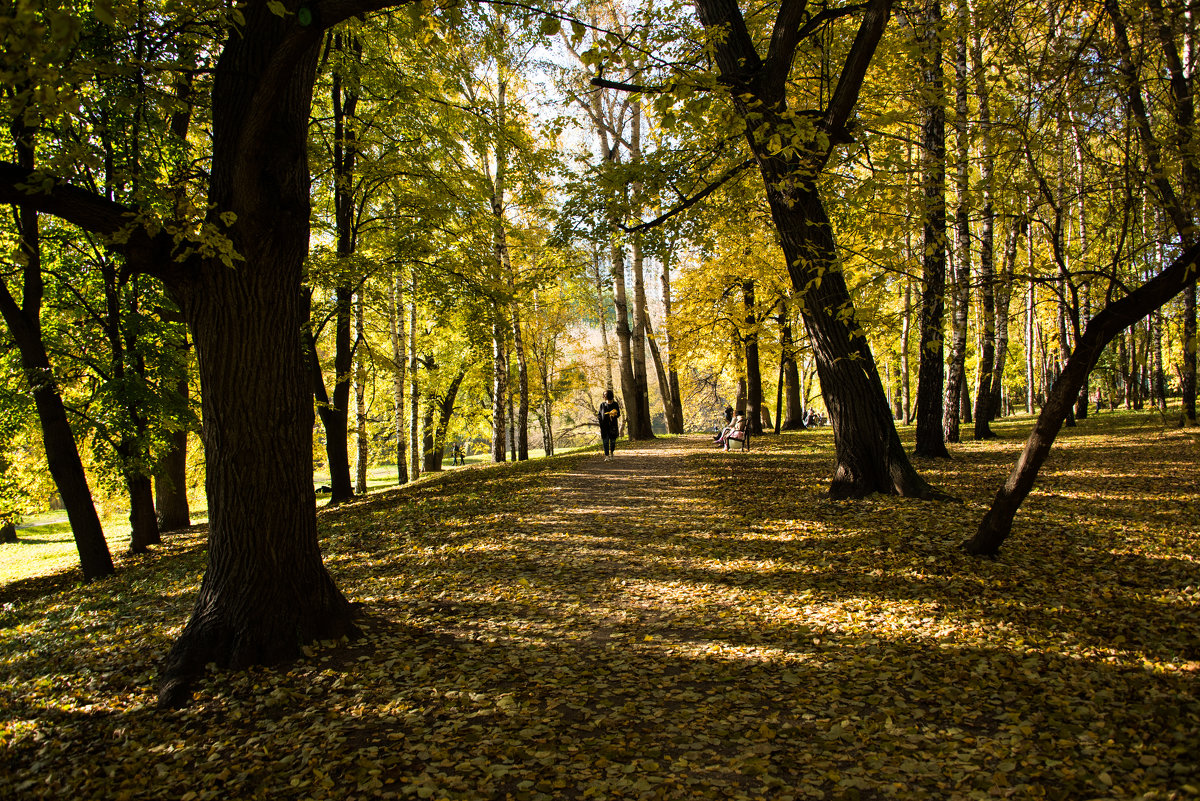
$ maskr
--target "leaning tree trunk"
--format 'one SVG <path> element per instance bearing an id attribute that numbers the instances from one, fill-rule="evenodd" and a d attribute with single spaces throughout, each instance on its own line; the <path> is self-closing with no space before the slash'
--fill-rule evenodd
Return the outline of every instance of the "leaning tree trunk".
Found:
<path id="1" fill-rule="evenodd" d="M 1130 294 L 1109 304 L 1090 321 L 1077 343 L 1065 367 L 1053 384 L 1023 451 L 1003 486 L 997 493 L 975 536 L 963 545 L 969 553 L 979 555 L 995 555 L 1011 531 L 1012 523 L 1021 504 L 1029 493 L 1059 431 L 1073 407 L 1080 388 L 1106 346 L 1119 334 L 1184 290 L 1187 274 L 1200 257 L 1200 245 L 1192 245 L 1166 269 Z"/>
<path id="2" fill-rule="evenodd" d="M 948 458 L 943 427 L 944 351 L 943 318 L 944 314 L 947 234 L 945 191 L 945 127 L 944 82 L 941 48 L 941 9 L 939 0 L 928 0 L 927 13 L 919 47 L 925 106 L 922 128 L 923 244 L 923 278 L 915 442 L 914 452 L 917 456 Z"/>
<path id="3" fill-rule="evenodd" d="M 32 392 L 41 427 L 48 467 L 64 505 L 76 544 L 85 579 L 89 580 L 112 574 L 114 567 L 96 510 L 77 446 L 41 335 L 40 315 L 43 289 L 38 211 L 21 207 L 16 216 L 20 248 L 24 258 L 22 300 L 20 304 L 11 295 L 4 280 L 0 277 L 0 310 L 20 353 L 21 366 Z M 32 169 L 34 165 L 33 143 L 21 136 L 18 126 L 16 147 L 19 163 Z"/>
<path id="4" fill-rule="evenodd" d="M 210 663 L 237 668 L 296 658 L 307 642 L 355 634 L 354 611 L 324 567 L 317 535 L 312 469 L 312 402 L 310 373 L 304 361 L 301 334 L 307 320 L 300 289 L 309 231 L 309 178 L 306 135 L 320 32 L 295 29 L 261 5 L 246 6 L 242 35 L 229 38 L 215 69 L 213 93 L 213 152 L 210 197 L 214 216 L 232 211 L 237 220 L 227 229 L 243 261 L 234 269 L 214 258 L 172 280 L 195 343 L 202 388 L 202 412 L 209 507 L 208 565 L 191 618 L 165 661 L 160 682 L 160 705 L 177 706 L 189 701 L 191 681 Z"/>

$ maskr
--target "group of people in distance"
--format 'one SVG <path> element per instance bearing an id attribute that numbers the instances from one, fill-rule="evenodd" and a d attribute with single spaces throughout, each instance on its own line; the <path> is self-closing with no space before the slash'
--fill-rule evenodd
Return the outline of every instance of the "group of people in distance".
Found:
<path id="1" fill-rule="evenodd" d="M 621 410 L 619 404 L 615 401 L 612 389 L 605 391 L 603 400 L 598 409 L 598 420 L 605 462 L 611 460 L 615 454 L 616 440 L 619 434 Z M 714 442 L 728 452 L 730 440 L 744 441 L 748 435 L 748 422 L 743 412 L 735 412 L 732 406 L 727 405 L 725 411 L 725 426 L 714 438 Z"/>

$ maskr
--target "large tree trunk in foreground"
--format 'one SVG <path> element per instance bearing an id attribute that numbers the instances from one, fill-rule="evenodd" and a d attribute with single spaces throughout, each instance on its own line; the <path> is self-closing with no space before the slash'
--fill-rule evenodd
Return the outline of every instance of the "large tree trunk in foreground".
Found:
<path id="1" fill-rule="evenodd" d="M 844 126 L 856 103 L 865 73 L 890 14 L 890 0 L 872 0 L 863 13 L 862 21 L 820 125 L 828 143 L 812 142 L 809 152 L 774 151 L 768 145 L 776 131 L 795 131 L 794 123 L 782 116 L 788 111 L 784 94 L 788 66 L 800 36 L 799 21 L 788 13 L 795 7 L 782 7 L 773 46 L 787 47 L 765 63 L 755 49 L 737 3 L 732 0 L 696 0 L 704 27 L 721 33 L 714 40 L 714 56 L 723 76 L 730 81 L 730 98 L 747 125 L 746 139 L 757 161 L 793 285 L 803 300 L 805 325 L 816 356 L 817 369 L 834 432 L 836 463 L 830 489 L 832 497 L 860 497 L 876 492 L 928 497 L 933 489 L 914 471 L 901 445 L 872 353 L 854 318 L 853 304 L 837 261 L 833 232 L 816 183 L 833 146 L 848 139 Z"/>
<path id="2" fill-rule="evenodd" d="M 161 673 L 160 705 L 177 706 L 189 702 L 191 682 L 208 663 L 237 668 L 296 658 L 306 642 L 355 634 L 352 608 L 324 567 L 317 538 L 312 466 L 311 374 L 303 360 L 301 333 L 307 321 L 300 291 L 302 263 L 308 249 L 309 185 L 306 132 L 320 31 L 299 28 L 274 16 L 264 5 L 247 6 L 241 35 L 230 37 L 218 62 L 214 86 L 214 153 L 210 197 L 215 214 L 232 210 L 238 217 L 229 232 L 245 261 L 234 270 L 214 259 L 174 281 L 194 339 L 200 369 L 210 523 L 209 561 L 192 616 L 169 655 Z"/>
<path id="3" fill-rule="evenodd" d="M 1109 304 L 1088 323 L 1065 366 L 1048 393 L 1046 401 L 1018 461 L 994 499 L 975 536 L 963 545 L 969 553 L 980 555 L 994 555 L 1008 536 L 1016 513 L 1031 489 L 1061 426 L 1072 410 L 1080 388 L 1106 346 L 1120 333 L 1163 305 L 1184 290 L 1187 274 L 1200 256 L 1200 245 L 1193 245 L 1161 273 L 1125 297 Z"/>

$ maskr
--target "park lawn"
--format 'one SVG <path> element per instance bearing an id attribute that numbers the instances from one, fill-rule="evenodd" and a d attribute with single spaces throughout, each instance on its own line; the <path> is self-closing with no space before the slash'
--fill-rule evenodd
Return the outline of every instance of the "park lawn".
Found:
<path id="1" fill-rule="evenodd" d="M 124 561 L 119 575 L 87 585 L 42 579 L 0 589 L 1 798 L 731 798 L 1111 798 L 1182 799 L 1200 796 L 1200 443 L 1195 432 L 1173 429 L 1147 413 L 1103 415 L 1065 433 L 998 560 L 976 560 L 959 551 L 1018 453 L 1029 419 L 1000 422 L 1001 440 L 952 446 L 952 461 L 921 461 L 920 470 L 961 502 L 923 502 L 879 496 L 848 503 L 825 498 L 832 444 L 829 429 L 755 440 L 750 454 L 724 453 L 679 440 L 626 449 L 610 466 L 591 454 L 457 471 L 318 514 L 326 560 L 339 585 L 364 607 L 362 639 L 316 644 L 305 658 L 275 670 L 211 671 L 188 710 L 154 711 L 154 670 L 187 618 L 204 567 L 202 529 L 171 538 L 154 556 Z M 639 462 L 672 473 L 670 494 L 627 506 L 622 494 Z"/>

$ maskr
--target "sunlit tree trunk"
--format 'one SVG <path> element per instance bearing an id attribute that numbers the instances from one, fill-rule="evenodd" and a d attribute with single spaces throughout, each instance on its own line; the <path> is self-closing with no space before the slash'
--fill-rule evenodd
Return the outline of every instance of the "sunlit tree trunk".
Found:
<path id="1" fill-rule="evenodd" d="M 971 254 L 969 161 L 967 67 L 965 33 L 967 12 L 965 3 L 959 3 L 959 34 L 956 39 L 955 58 L 955 89 L 956 95 L 954 125 L 956 149 L 955 189 L 957 197 L 955 216 L 955 248 L 952 275 L 952 335 L 942 415 L 943 436 L 947 443 L 960 442 L 960 415 L 966 356 Z"/>
<path id="2" fill-rule="evenodd" d="M 414 481 L 421 476 L 420 403 L 418 370 L 417 305 L 417 290 L 416 275 L 414 269 L 411 286 L 411 300 L 409 309 L 408 362 L 409 396 L 408 439 L 409 470 L 410 480 Z"/>
<path id="3" fill-rule="evenodd" d="M 405 418 L 405 383 L 407 362 L 406 353 L 402 277 L 398 272 L 392 280 L 389 307 L 389 332 L 392 348 L 393 384 L 393 427 L 396 444 L 396 463 L 398 484 L 402 485 L 408 482 L 407 441 Z"/>
<path id="4" fill-rule="evenodd" d="M 980 313 L 981 342 L 976 389 L 973 438 L 977 440 L 988 439 L 995 436 L 989 425 L 992 418 L 992 382 L 996 348 L 994 238 L 995 216 L 992 181 L 994 169 L 994 157 L 992 143 L 992 124 L 990 112 L 990 91 L 987 80 L 986 68 L 983 62 L 979 25 L 972 25 L 972 58 L 979 118 L 980 166 L 980 178 L 982 201 L 979 254 L 981 308 Z"/>
<path id="5" fill-rule="evenodd" d="M 682 401 L 677 369 L 675 365 L 671 283 L 670 272 L 671 253 L 669 252 L 662 257 L 661 281 L 663 301 L 664 319 L 662 332 L 666 349 L 665 365 L 667 384 L 664 394 L 665 413 L 669 434 L 684 434 Z"/>
<path id="6" fill-rule="evenodd" d="M 363 494 L 367 492 L 367 473 L 370 455 L 370 446 L 367 427 L 366 384 L 367 372 L 365 362 L 367 355 L 367 343 L 365 335 L 364 308 L 361 288 L 355 299 L 355 320 L 354 371 L 356 462 L 356 493 Z"/>

